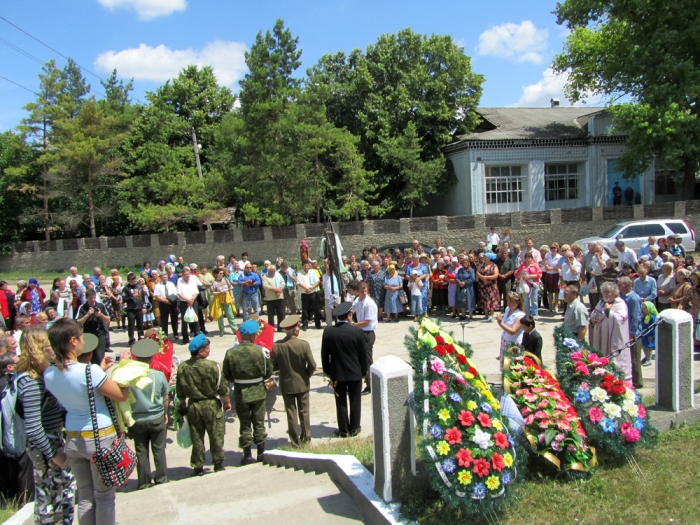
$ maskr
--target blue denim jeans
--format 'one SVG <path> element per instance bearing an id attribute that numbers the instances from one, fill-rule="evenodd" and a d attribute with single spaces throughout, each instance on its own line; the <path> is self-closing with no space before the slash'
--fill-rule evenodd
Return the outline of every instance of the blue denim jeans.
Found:
<path id="1" fill-rule="evenodd" d="M 422 295 L 415 296 L 417 295 L 410 295 L 411 315 L 420 315 L 423 313 L 422 306 Z"/>
<path id="2" fill-rule="evenodd" d="M 539 288 L 535 285 L 530 285 L 530 293 L 522 295 L 524 303 L 524 307 L 526 315 L 530 315 L 534 317 L 538 316 L 538 300 Z"/>
<path id="3" fill-rule="evenodd" d="M 258 293 L 257 292 L 253 293 L 242 293 L 242 301 L 243 311 L 242 313 L 244 322 L 248 320 L 249 312 L 248 314 L 248 309 L 251 308 L 253 309 L 253 313 L 259 314 L 259 306 Z"/>

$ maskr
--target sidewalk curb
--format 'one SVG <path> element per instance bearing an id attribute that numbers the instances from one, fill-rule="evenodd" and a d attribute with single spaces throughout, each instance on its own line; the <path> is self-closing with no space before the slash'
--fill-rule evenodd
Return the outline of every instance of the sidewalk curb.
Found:
<path id="1" fill-rule="evenodd" d="M 21 525 L 33 515 L 34 507 L 34 502 L 29 502 L 1 525 Z"/>
<path id="2" fill-rule="evenodd" d="M 346 455 L 311 454 L 288 451 L 272 450 L 263 454 L 263 461 L 265 465 L 289 468 L 306 472 L 313 472 L 317 474 L 326 473 L 344 489 L 372 525 L 397 525 L 406 523 L 399 518 L 399 503 L 385 503 L 374 491 L 374 477 L 354 456 Z"/>

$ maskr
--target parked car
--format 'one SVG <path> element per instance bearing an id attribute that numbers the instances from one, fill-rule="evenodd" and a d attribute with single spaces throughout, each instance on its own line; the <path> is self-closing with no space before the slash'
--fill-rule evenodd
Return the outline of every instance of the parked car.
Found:
<path id="1" fill-rule="evenodd" d="M 616 255 L 615 242 L 619 239 L 623 239 L 627 247 L 637 251 L 648 241 L 648 237 L 653 236 L 657 238 L 680 234 L 683 238 L 682 244 L 687 252 L 694 252 L 696 248 L 695 232 L 684 219 L 661 219 L 657 220 L 627 221 L 617 224 L 599 236 L 577 240 L 576 243 L 580 244 L 585 252 L 587 252 L 587 244 L 591 242 L 601 242 L 609 256 Z"/>

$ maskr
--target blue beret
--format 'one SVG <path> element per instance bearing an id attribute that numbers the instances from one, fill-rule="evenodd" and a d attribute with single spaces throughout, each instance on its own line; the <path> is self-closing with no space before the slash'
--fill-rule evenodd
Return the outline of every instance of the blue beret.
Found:
<path id="1" fill-rule="evenodd" d="M 189 344 L 189 351 L 193 353 L 197 352 L 206 346 L 207 342 L 207 339 L 205 335 L 200 333 L 191 340 Z"/>
<path id="2" fill-rule="evenodd" d="M 260 327 L 258 322 L 254 320 L 249 320 L 241 324 L 240 329 L 240 335 L 251 335 L 255 334 L 259 331 Z"/>

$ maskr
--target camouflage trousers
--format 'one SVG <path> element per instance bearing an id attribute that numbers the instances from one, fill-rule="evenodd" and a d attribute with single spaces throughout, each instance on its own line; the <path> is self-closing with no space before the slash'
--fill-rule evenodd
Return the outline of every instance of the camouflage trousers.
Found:
<path id="1" fill-rule="evenodd" d="M 34 465 L 35 490 L 34 523 L 41 525 L 59 523 L 66 525 L 72 525 L 74 520 L 76 484 L 73 473 L 69 467 L 62 468 L 47 460 L 41 451 L 28 443 L 28 453 Z M 47 433 L 49 440 L 57 449 L 63 447 L 64 443 L 59 430 L 52 434 Z"/>
<path id="2" fill-rule="evenodd" d="M 187 414 L 187 419 L 190 425 L 192 445 L 191 464 L 192 468 L 200 468 L 204 466 L 205 455 L 204 440 L 205 432 L 209 437 L 210 451 L 214 462 L 223 462 L 225 458 L 223 447 L 224 439 L 224 416 L 219 399 L 190 402 Z"/>
<path id="3" fill-rule="evenodd" d="M 242 448 L 250 447 L 253 443 L 258 444 L 264 443 L 267 437 L 264 424 L 266 403 L 266 399 L 244 403 L 241 393 L 241 389 L 237 388 L 234 391 L 236 411 L 239 418 L 240 428 L 239 446 Z"/>

